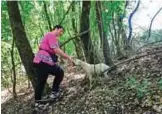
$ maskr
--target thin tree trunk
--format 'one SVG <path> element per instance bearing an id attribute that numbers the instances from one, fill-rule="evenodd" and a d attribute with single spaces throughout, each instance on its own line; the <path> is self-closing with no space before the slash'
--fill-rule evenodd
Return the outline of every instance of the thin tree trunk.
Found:
<path id="1" fill-rule="evenodd" d="M 103 49 L 103 54 L 105 59 L 105 63 L 110 66 L 113 65 L 113 62 L 110 56 L 110 49 L 106 34 L 104 31 L 104 29 L 103 25 L 104 27 L 101 14 L 102 13 L 101 10 L 101 5 L 100 1 L 96 1 L 96 12 L 98 23 L 99 33 L 100 35 L 101 45 Z"/>
<path id="2" fill-rule="evenodd" d="M 117 52 L 117 57 L 123 57 L 123 54 L 120 47 L 121 47 L 121 41 L 120 43 L 121 39 L 120 38 L 122 37 L 120 37 L 122 33 L 121 30 L 122 23 L 118 20 L 117 22 L 116 22 L 118 27 L 117 32 L 116 44 Z"/>
<path id="3" fill-rule="evenodd" d="M 26 72 L 29 77 L 29 78 L 32 83 L 33 88 L 35 89 L 35 83 L 36 81 L 35 74 L 33 66 L 33 62 L 32 62 L 34 57 L 31 47 L 28 40 L 26 36 L 25 30 L 23 25 L 22 22 L 19 9 L 18 6 L 18 2 L 16 1 L 7 1 L 7 3 L 9 18 L 10 22 L 13 36 L 15 39 L 15 43 L 19 53 L 20 57 L 25 68 Z"/>
<path id="4" fill-rule="evenodd" d="M 49 26 L 49 30 L 52 31 L 52 28 L 49 15 L 48 16 L 47 6 L 45 1 L 43 1 L 44 5 L 44 8 L 47 21 Z"/>
<path id="5" fill-rule="evenodd" d="M 151 35 L 151 30 L 152 24 L 155 18 L 162 9 L 162 7 L 161 7 L 154 16 L 151 20 L 150 26 L 149 28 L 149 32 L 148 39 Z"/>
<path id="6" fill-rule="evenodd" d="M 89 31 L 85 34 L 81 35 L 81 37 L 80 37 L 84 47 L 84 51 L 87 62 L 92 64 L 96 61 L 94 60 L 95 56 L 93 51 L 92 42 L 90 36 L 90 31 Z M 82 11 L 81 15 L 80 26 L 80 33 L 82 33 L 84 31 L 89 29 L 90 27 L 89 15 L 90 11 L 90 1 L 83 1 Z"/>
<path id="7" fill-rule="evenodd" d="M 115 12 L 112 12 L 112 18 L 113 16 L 112 23 L 114 34 L 114 45 L 115 43 L 117 53 L 115 54 L 118 56 L 122 56 L 122 54 L 120 48 L 119 41 L 119 37 L 120 35 L 118 33 L 116 28 L 114 27 L 118 24 L 115 23 Z"/>
<path id="8" fill-rule="evenodd" d="M 102 19 L 101 14 L 102 16 L 101 11 L 101 5 L 100 1 L 96 1 L 96 10 L 97 20 L 99 31 L 100 38 L 101 46 L 103 45 L 103 33 L 104 35 L 103 26 Z"/>
<path id="9" fill-rule="evenodd" d="M 72 40 L 75 46 L 76 54 L 77 54 L 77 56 L 79 59 L 84 60 L 83 48 L 82 47 L 83 47 L 80 40 L 79 37 L 76 38 Z M 75 26 L 76 25 L 75 22 L 76 21 L 74 17 L 72 18 L 72 25 L 75 35 L 78 33 L 76 26 Z M 72 12 L 75 12 L 75 6 L 74 5 L 72 5 Z M 74 4 L 73 2 L 72 4 Z M 74 2 L 74 1 L 73 1 Z"/>
<path id="10" fill-rule="evenodd" d="M 132 21 L 131 23 L 132 19 L 133 15 L 134 15 L 139 7 L 140 3 L 140 0 L 138 0 L 137 4 L 135 8 L 131 14 L 130 15 L 128 19 L 129 23 L 129 34 L 127 40 L 128 38 L 128 43 L 130 44 L 131 43 L 132 33 Z"/>
<path id="11" fill-rule="evenodd" d="M 114 34 L 115 45 L 116 43 L 117 45 L 117 34 L 115 26 L 115 19 L 114 14 L 115 12 L 113 10 L 112 15 L 112 19 L 113 17 L 112 22 L 112 23 Z"/>
<path id="12" fill-rule="evenodd" d="M 15 68 L 14 55 L 14 39 L 16 38 L 13 37 L 12 45 L 11 54 L 11 61 L 12 65 L 13 79 L 12 81 L 13 85 L 13 98 L 16 99 L 17 98 L 16 87 L 16 72 Z"/>
<path id="13" fill-rule="evenodd" d="M 63 22 L 66 16 L 69 12 L 72 6 L 73 8 L 74 6 L 75 1 L 72 1 L 72 2 L 69 7 L 67 11 L 62 19 L 59 24 L 61 25 Z"/>
<path id="14" fill-rule="evenodd" d="M 40 23 L 39 22 L 39 26 L 41 33 L 42 37 L 44 34 L 44 33 L 41 27 Z"/>

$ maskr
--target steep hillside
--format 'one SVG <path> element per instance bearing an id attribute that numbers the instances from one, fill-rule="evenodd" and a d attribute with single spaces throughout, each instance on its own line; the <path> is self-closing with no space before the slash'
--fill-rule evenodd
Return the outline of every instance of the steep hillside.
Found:
<path id="1" fill-rule="evenodd" d="M 66 77 L 64 81 L 62 86 L 64 90 L 63 89 L 64 96 L 61 100 L 52 106 L 53 108 L 51 114 L 161 114 L 162 112 L 162 47 L 152 47 L 150 48 L 144 48 L 136 55 L 129 59 L 121 61 L 117 64 L 116 70 L 110 70 L 107 78 L 102 78 L 104 77 L 98 78 L 95 82 L 93 89 L 89 90 L 87 87 L 85 80 L 83 80 L 84 76 L 84 72 L 76 73 L 66 74 Z M 18 98 L 22 100 L 15 101 L 11 100 L 8 103 L 2 104 L 2 113 L 5 114 L 11 113 L 24 114 L 30 114 L 32 110 L 31 105 L 34 101 L 33 98 L 29 98 L 26 102 L 24 99 L 29 97 L 29 93 L 28 95 Z M 14 104 L 14 109 L 12 108 Z"/>

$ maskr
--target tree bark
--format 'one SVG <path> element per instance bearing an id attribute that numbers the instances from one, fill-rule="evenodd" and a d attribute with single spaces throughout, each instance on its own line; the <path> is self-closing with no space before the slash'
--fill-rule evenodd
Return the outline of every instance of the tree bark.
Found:
<path id="1" fill-rule="evenodd" d="M 108 42 L 106 33 L 104 31 L 103 22 L 101 14 L 102 13 L 101 10 L 101 5 L 100 1 L 96 1 L 96 12 L 97 18 L 98 22 L 97 20 L 98 24 L 99 32 L 100 35 L 101 45 L 103 49 L 103 54 L 105 59 L 105 63 L 110 66 L 113 65 L 113 62 L 110 56 L 110 50 L 109 43 Z"/>
<path id="2" fill-rule="evenodd" d="M 79 38 L 78 36 L 77 38 L 76 38 L 72 40 L 75 46 L 76 53 L 78 58 L 82 60 L 84 60 L 83 48 L 81 47 L 83 47 Z M 75 36 L 78 32 L 77 29 L 75 22 L 76 21 L 74 17 L 72 19 L 72 25 L 74 32 Z M 75 7 L 76 6 L 72 5 L 72 12 L 75 12 Z M 73 4 L 76 2 L 72 1 L 75 2 L 71 4 Z"/>
<path id="3" fill-rule="evenodd" d="M 16 99 L 17 98 L 16 87 L 16 71 L 15 67 L 14 54 L 14 39 L 15 39 L 14 37 L 12 43 L 11 56 L 12 70 L 13 74 L 12 72 L 13 78 L 12 77 L 13 88 L 13 92 L 12 90 L 13 94 L 13 98 Z"/>
<path id="4" fill-rule="evenodd" d="M 32 61 L 34 56 L 30 45 L 26 35 L 24 27 L 22 23 L 20 12 L 18 6 L 18 2 L 16 1 L 7 1 L 7 3 L 9 18 L 10 22 L 13 36 L 15 39 L 15 43 L 19 53 L 21 59 L 26 71 L 27 75 L 28 75 L 34 89 L 35 89 L 35 80 L 36 82 L 35 74 L 33 66 L 33 62 Z"/>
<path id="5" fill-rule="evenodd" d="M 96 1 L 96 13 L 98 26 L 100 38 L 101 46 L 103 45 L 103 35 L 104 33 L 103 28 L 102 18 L 101 14 L 102 16 L 101 12 L 102 14 L 101 9 L 101 5 L 100 1 Z"/>
<path id="6" fill-rule="evenodd" d="M 112 14 L 113 20 L 112 18 L 112 23 L 114 34 L 114 43 L 116 47 L 117 55 L 118 56 L 122 56 L 122 53 L 120 48 L 119 41 L 120 34 L 118 34 L 119 30 L 118 30 L 114 27 L 118 25 L 116 23 L 119 23 L 117 22 L 115 23 L 115 13 L 113 10 Z M 119 27 L 120 26 L 118 26 L 118 27 Z"/>
<path id="7" fill-rule="evenodd" d="M 90 38 L 90 31 L 87 32 L 87 33 L 80 36 L 82 42 L 84 47 L 84 51 L 87 62 L 93 64 L 95 62 L 94 59 L 94 54 L 92 44 L 92 42 Z M 84 32 L 84 31 L 89 29 L 90 27 L 89 15 L 90 11 L 90 1 L 83 1 L 82 11 L 81 15 L 80 26 L 80 33 Z"/>

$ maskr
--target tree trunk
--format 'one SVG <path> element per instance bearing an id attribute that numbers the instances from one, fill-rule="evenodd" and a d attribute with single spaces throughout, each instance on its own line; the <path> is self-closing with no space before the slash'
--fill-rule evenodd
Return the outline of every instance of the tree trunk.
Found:
<path id="1" fill-rule="evenodd" d="M 101 45 L 103 49 L 103 54 L 105 59 L 105 63 L 110 66 L 113 65 L 113 62 L 110 56 L 110 50 L 109 43 L 108 42 L 106 33 L 104 31 L 103 22 L 101 14 L 102 13 L 101 10 L 101 5 L 100 1 L 96 1 L 96 12 L 97 18 L 98 22 L 97 20 L 98 24 L 99 32 L 100 35 Z"/>
<path id="2" fill-rule="evenodd" d="M 150 38 L 151 34 L 151 30 L 152 24 L 155 18 L 162 9 L 162 6 L 153 17 L 151 20 L 151 22 L 149 28 L 149 33 L 148 38 Z M 148 39 L 147 38 L 147 40 L 148 40 Z"/>
<path id="3" fill-rule="evenodd" d="M 121 49 L 122 43 L 122 39 L 123 41 L 122 37 L 124 34 L 122 32 L 122 21 L 119 19 L 117 19 L 116 24 L 117 22 L 116 26 L 118 26 L 117 33 L 116 43 L 117 53 L 117 57 L 119 58 L 123 58 L 124 54 L 123 54 Z"/>
<path id="4" fill-rule="evenodd" d="M 101 46 L 103 45 L 103 35 L 104 33 L 103 28 L 102 18 L 101 14 L 102 16 L 101 12 L 102 14 L 101 9 L 101 5 L 100 1 L 96 1 L 96 13 L 98 26 L 100 38 Z"/>
<path id="5" fill-rule="evenodd" d="M 19 53 L 21 59 L 26 71 L 28 76 L 29 76 L 29 78 L 32 83 L 33 88 L 35 89 L 35 80 L 36 82 L 35 74 L 33 66 L 33 62 L 32 61 L 34 56 L 31 48 L 30 45 L 26 36 L 25 30 L 23 25 L 22 22 L 19 9 L 18 6 L 18 2 L 16 1 L 7 1 L 8 12 L 11 26 L 13 36 L 15 39 L 15 43 Z"/>
<path id="6" fill-rule="evenodd" d="M 79 37 L 76 38 L 72 40 L 75 46 L 76 54 L 77 54 L 77 56 L 79 59 L 84 60 L 83 48 L 82 48 L 83 47 L 80 40 Z M 77 27 L 75 26 L 76 25 L 75 22 L 76 21 L 74 17 L 72 18 L 72 26 L 74 31 L 74 30 L 75 36 L 78 32 L 77 32 Z M 75 12 L 75 7 L 73 2 L 73 5 L 72 5 L 72 12 Z M 74 1 L 73 1 L 74 2 Z"/>
<path id="7" fill-rule="evenodd" d="M 98 57 L 95 58 L 95 56 L 95 55 L 93 51 L 92 42 L 90 36 L 90 31 L 89 31 L 85 34 L 81 35 L 81 37 L 80 37 L 84 47 L 84 51 L 87 62 L 92 64 L 95 63 L 94 57 L 95 59 Z M 90 1 L 83 1 L 82 11 L 81 15 L 80 26 L 80 33 L 81 33 L 89 29 L 90 29 L 89 12 L 90 14 Z"/>
<path id="8" fill-rule="evenodd" d="M 12 80 L 13 86 L 13 92 L 12 90 L 13 94 L 13 98 L 16 99 L 17 98 L 16 87 L 16 71 L 15 67 L 14 54 L 14 39 L 15 39 L 14 37 L 12 43 L 11 56 L 12 70 L 13 74 L 12 72 L 13 76 Z"/>
<path id="9" fill-rule="evenodd" d="M 45 1 L 43 1 L 44 5 L 44 7 L 46 18 L 48 22 L 50 32 L 51 30 L 52 32 L 52 28 L 49 15 L 48 16 L 47 6 Z"/>
<path id="10" fill-rule="evenodd" d="M 132 19 L 133 15 L 137 12 L 138 9 L 140 4 L 140 0 L 138 0 L 137 4 L 135 8 L 130 15 L 128 19 L 129 25 L 129 34 L 127 40 L 128 38 L 128 42 L 129 44 L 127 45 L 130 45 L 132 38 L 132 30 L 133 32 L 132 27 Z"/>
<path id="11" fill-rule="evenodd" d="M 113 62 L 110 56 L 110 51 L 109 44 L 107 39 L 106 34 L 104 34 L 103 39 L 103 52 L 105 60 L 105 63 L 110 66 L 113 66 Z"/>
<path id="12" fill-rule="evenodd" d="M 119 42 L 120 38 L 119 40 L 120 34 L 119 35 L 120 32 L 118 28 L 117 30 L 115 26 L 118 26 L 120 28 L 119 24 L 117 24 L 118 22 L 117 23 L 118 19 L 116 22 L 115 16 L 115 12 L 113 10 L 112 15 L 113 19 L 112 20 L 112 25 L 114 33 L 114 45 L 115 43 L 117 54 L 116 52 L 117 57 L 119 57 L 123 55 L 120 48 L 120 42 L 119 44 L 120 40 Z"/>

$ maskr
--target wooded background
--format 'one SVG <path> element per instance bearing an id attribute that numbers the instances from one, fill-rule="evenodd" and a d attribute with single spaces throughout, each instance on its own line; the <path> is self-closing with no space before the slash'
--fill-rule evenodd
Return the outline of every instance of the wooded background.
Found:
<path id="1" fill-rule="evenodd" d="M 69 1 L 32 1 L 1 1 L 1 29 L 1 61 L 2 65 L 1 72 L 2 73 L 1 80 L 1 84 L 2 90 L 6 88 L 13 87 L 13 96 L 16 97 L 16 85 L 27 83 L 30 87 L 30 81 L 33 87 L 35 87 L 35 76 L 33 67 L 32 62 L 34 55 L 38 50 L 40 41 L 44 34 L 52 30 L 53 27 L 58 24 L 62 25 L 65 29 L 64 35 L 60 39 L 60 47 L 67 53 L 72 56 L 75 56 L 80 59 L 86 61 L 91 64 L 100 63 L 102 62 L 112 67 L 116 61 L 128 58 L 137 52 L 141 47 L 150 43 L 158 42 L 162 41 L 162 29 L 158 30 L 151 30 L 152 25 L 156 16 L 161 12 L 162 6 L 152 18 L 150 24 L 149 28 L 144 29 L 144 32 L 137 34 L 133 34 L 132 23 L 132 19 L 135 15 L 141 3 L 139 0 L 135 1 Z"/>

